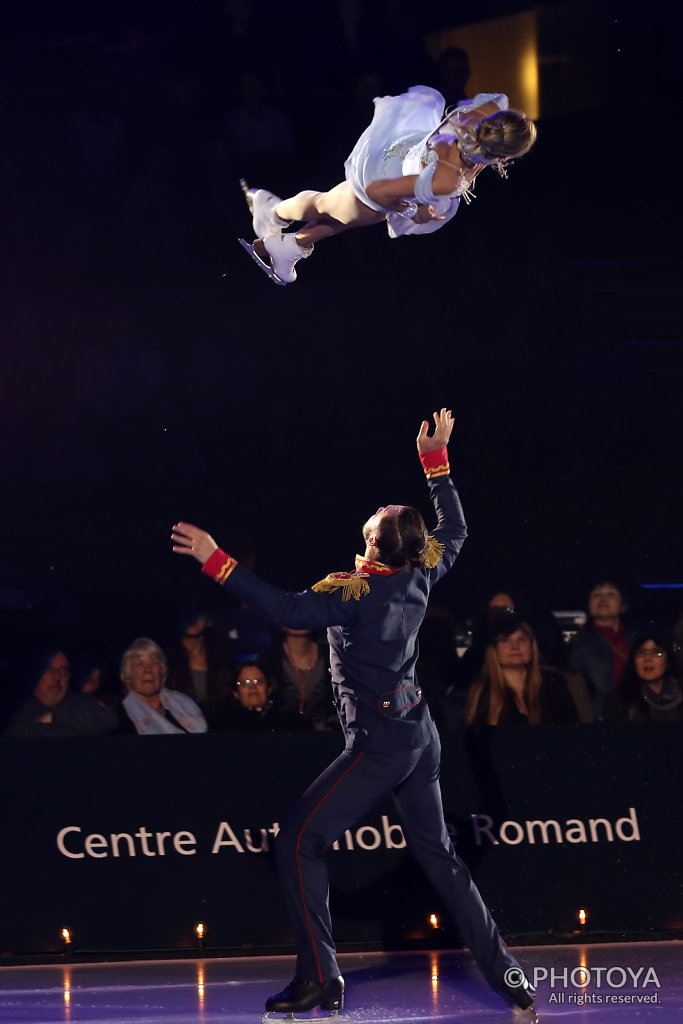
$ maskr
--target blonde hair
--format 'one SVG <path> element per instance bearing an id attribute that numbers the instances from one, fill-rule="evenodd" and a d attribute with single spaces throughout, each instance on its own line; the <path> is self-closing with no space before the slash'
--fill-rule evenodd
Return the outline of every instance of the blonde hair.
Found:
<path id="1" fill-rule="evenodd" d="M 510 109 L 499 111 L 482 119 L 475 130 L 475 139 L 480 152 L 488 158 L 517 158 L 527 153 L 536 140 L 537 132 L 534 122 L 520 111 Z"/>
<path id="2" fill-rule="evenodd" d="M 537 132 L 534 122 L 521 111 L 510 109 L 497 111 L 486 117 L 481 118 L 474 126 L 471 122 L 472 114 L 461 117 L 458 111 L 447 118 L 455 133 L 460 151 L 464 157 L 474 163 L 482 163 L 495 166 L 501 175 L 505 175 L 504 165 L 499 161 L 505 161 L 520 157 L 530 150 L 536 140 Z"/>
<path id="3" fill-rule="evenodd" d="M 531 647 L 531 658 L 526 670 L 523 694 L 528 716 L 529 724 L 539 724 L 541 720 L 540 692 L 543 681 L 539 665 L 539 650 L 533 631 L 528 624 L 518 622 L 498 634 L 490 640 L 486 650 L 482 669 L 469 690 L 465 712 L 465 725 L 474 724 L 480 710 L 484 711 L 486 698 L 488 698 L 488 711 L 486 721 L 478 724 L 498 725 L 500 721 L 509 688 L 499 661 L 496 646 L 500 639 L 520 630 L 529 638 Z"/>

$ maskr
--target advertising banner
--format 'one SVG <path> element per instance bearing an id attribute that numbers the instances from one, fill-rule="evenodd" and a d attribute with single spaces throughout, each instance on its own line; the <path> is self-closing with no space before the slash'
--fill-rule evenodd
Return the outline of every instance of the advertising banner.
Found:
<path id="1" fill-rule="evenodd" d="M 338 733 L 249 734 L 0 741 L 3 782 L 0 809 L 3 826 L 0 949 L 5 953 L 42 953 L 61 949 L 61 928 L 70 929 L 75 949 L 98 951 L 192 948 L 196 943 L 195 924 L 204 922 L 207 947 L 231 948 L 249 953 L 287 949 L 291 941 L 274 866 L 273 842 L 290 804 L 341 749 Z M 642 933 L 683 928 L 680 869 L 683 858 L 683 816 L 678 788 L 682 768 L 680 726 L 679 725 L 500 727 L 455 731 L 444 734 L 441 782 L 445 815 L 455 848 L 471 870 L 505 937 L 577 930 L 579 909 L 587 910 L 586 932 Z M 330 896 L 338 944 L 408 949 L 413 944 L 456 944 L 459 936 L 407 848 L 391 796 L 356 824 L 329 850 Z"/>

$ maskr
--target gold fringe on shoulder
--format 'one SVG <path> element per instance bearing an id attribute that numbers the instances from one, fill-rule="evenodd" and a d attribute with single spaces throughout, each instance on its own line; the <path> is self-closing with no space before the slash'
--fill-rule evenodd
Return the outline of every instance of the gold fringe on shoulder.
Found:
<path id="1" fill-rule="evenodd" d="M 435 567 L 441 560 L 446 546 L 442 543 L 437 541 L 433 536 L 428 535 L 428 547 L 423 556 L 423 563 L 426 568 L 430 569 Z"/>
<path id="2" fill-rule="evenodd" d="M 370 593 L 370 587 L 367 581 L 368 574 L 361 574 L 339 572 L 328 574 L 325 578 L 312 586 L 312 590 L 319 593 L 333 592 L 343 587 L 342 600 L 347 601 L 352 598 L 357 601 L 364 595 Z"/>

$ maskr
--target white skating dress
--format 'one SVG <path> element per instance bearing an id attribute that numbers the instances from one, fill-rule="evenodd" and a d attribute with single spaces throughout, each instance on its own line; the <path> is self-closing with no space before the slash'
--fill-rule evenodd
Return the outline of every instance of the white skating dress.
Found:
<path id="1" fill-rule="evenodd" d="M 458 210 L 460 198 L 472 185 L 464 180 L 450 196 L 434 196 L 431 187 L 438 160 L 436 152 L 428 147 L 429 141 L 444 117 L 445 99 L 437 90 L 426 86 L 416 86 L 399 95 L 374 98 L 375 112 L 372 122 L 360 137 L 345 164 L 346 178 L 358 199 L 374 210 L 386 212 L 389 235 L 394 238 L 402 235 L 435 232 L 452 218 Z M 365 188 L 375 180 L 419 174 L 415 190 L 417 202 L 433 205 L 442 219 L 420 224 L 395 212 L 386 211 L 367 196 Z M 508 98 L 503 94 L 481 93 L 455 108 L 465 113 L 488 102 L 494 102 L 501 109 L 508 109 Z M 453 127 L 448 123 L 439 127 L 439 134 L 454 135 Z"/>

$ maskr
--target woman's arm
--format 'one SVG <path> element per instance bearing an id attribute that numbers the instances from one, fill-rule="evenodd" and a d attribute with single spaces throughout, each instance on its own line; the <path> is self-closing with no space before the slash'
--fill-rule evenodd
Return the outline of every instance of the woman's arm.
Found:
<path id="1" fill-rule="evenodd" d="M 391 179 L 381 179 L 368 185 L 365 190 L 368 197 L 375 203 L 388 211 L 401 213 L 415 196 L 415 188 L 419 175 L 409 175 Z M 447 167 L 439 165 L 433 179 L 432 188 L 435 196 L 449 196 L 459 186 L 463 175 Z"/>
<path id="2" fill-rule="evenodd" d="M 383 179 L 370 183 L 365 189 L 366 194 L 371 200 L 384 209 L 399 212 L 405 209 L 409 200 L 413 199 L 415 186 L 418 175 L 409 175 L 390 179 Z"/>
<path id="3" fill-rule="evenodd" d="M 478 121 L 499 111 L 504 108 L 494 101 L 488 101 L 472 109 L 471 113 Z"/>

